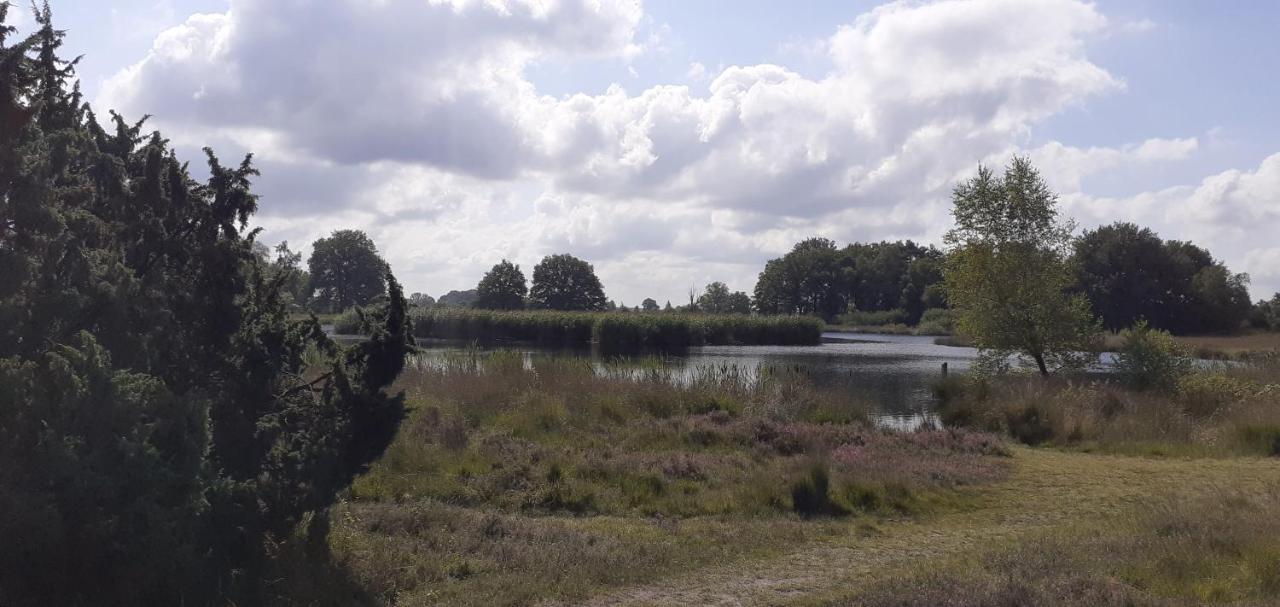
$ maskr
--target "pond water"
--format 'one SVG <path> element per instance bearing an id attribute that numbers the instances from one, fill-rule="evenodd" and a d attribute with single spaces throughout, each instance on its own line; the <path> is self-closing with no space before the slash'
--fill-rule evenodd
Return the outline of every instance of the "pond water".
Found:
<path id="1" fill-rule="evenodd" d="M 681 353 L 661 355 L 661 364 L 676 372 L 691 375 L 700 368 L 733 366 L 746 373 L 754 373 L 762 367 L 786 367 L 805 372 L 817 383 L 848 391 L 851 400 L 869 403 L 879 423 L 890 426 L 911 428 L 932 419 L 933 399 L 930 385 L 941 376 L 944 362 L 950 373 L 961 373 L 968 369 L 978 352 L 972 348 L 934 345 L 934 337 L 859 333 L 825 333 L 823 344 L 812 346 L 697 346 Z M 626 368 L 628 357 L 603 356 L 597 351 L 582 349 L 543 349 L 530 346 L 503 346 L 525 352 L 527 356 L 578 356 L 590 358 L 602 368 Z M 467 346 L 436 342 L 421 342 L 421 357 L 426 363 Z M 654 364 L 654 356 L 645 356 L 645 364 Z"/>

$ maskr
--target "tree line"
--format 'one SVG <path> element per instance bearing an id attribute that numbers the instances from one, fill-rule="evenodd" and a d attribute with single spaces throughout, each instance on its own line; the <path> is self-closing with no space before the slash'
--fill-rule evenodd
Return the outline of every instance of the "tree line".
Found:
<path id="1" fill-rule="evenodd" d="M 1083 294 L 1105 330 L 1120 331 L 1145 320 L 1151 327 L 1179 334 L 1232 332 L 1248 326 L 1280 331 L 1280 292 L 1270 300 L 1250 304 L 1247 275 L 1234 273 L 1202 247 L 1186 241 L 1163 240 L 1151 230 L 1129 223 L 1117 223 L 1085 231 L 1079 238 L 1068 235 L 1053 241 L 1061 250 L 1066 291 Z M 841 249 L 829 239 L 814 238 L 798 242 L 788 254 L 768 262 L 758 278 L 753 305 L 756 311 L 773 314 L 813 314 L 831 320 L 851 312 L 891 312 L 905 324 L 917 324 L 926 310 L 951 306 L 943 276 L 948 254 L 937 248 L 908 241 L 851 244 Z M 1050 234 L 1038 233 L 1026 237 L 1047 238 Z M 958 200 L 972 196 L 966 189 Z M 984 173 L 982 180 L 996 179 Z"/>

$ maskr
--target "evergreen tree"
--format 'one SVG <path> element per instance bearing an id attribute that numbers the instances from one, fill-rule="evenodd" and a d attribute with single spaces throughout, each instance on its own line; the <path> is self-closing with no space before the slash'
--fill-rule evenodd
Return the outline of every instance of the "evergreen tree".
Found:
<path id="1" fill-rule="evenodd" d="M 504 259 L 493 267 L 482 279 L 477 288 L 477 299 L 474 306 L 481 309 L 508 310 L 522 309 L 524 305 L 524 299 L 528 291 L 525 277 L 518 266 Z"/>
<path id="2" fill-rule="evenodd" d="M 403 414 L 402 398 L 385 393 L 410 348 L 403 295 L 393 276 L 385 272 L 387 305 L 364 318 L 372 338 L 344 349 L 327 339 L 316 320 L 288 320 L 288 275 L 257 257 L 248 221 L 257 208 L 250 158 L 229 168 L 208 150 L 209 179 L 195 182 L 163 138 L 115 115 L 104 129 L 69 81 L 74 64 L 57 58 L 63 33 L 53 28 L 47 6 L 36 12 L 38 32 L 14 44 L 0 8 L 0 246 L 0 462 L 0 605 L 259 604 L 270 600 L 265 580 L 271 554 L 300 530 L 322 546 L 328 507 L 353 476 L 386 448 Z"/>

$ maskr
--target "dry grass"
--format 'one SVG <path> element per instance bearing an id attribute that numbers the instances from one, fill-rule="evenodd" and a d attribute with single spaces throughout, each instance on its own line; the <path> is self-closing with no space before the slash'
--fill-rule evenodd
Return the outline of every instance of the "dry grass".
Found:
<path id="1" fill-rule="evenodd" d="M 873 589 L 829 604 L 872 607 L 1007 605 L 1037 605 L 1053 607 L 1204 605 L 1208 604 L 1271 605 L 1280 600 L 1280 484 L 1267 487 L 1243 489 L 1228 486 L 1155 500 L 1142 512 L 1134 512 L 1084 534 L 1063 530 L 1025 540 L 976 558 L 969 558 L 932 571 L 906 575 L 877 584 Z"/>
<path id="2" fill-rule="evenodd" d="M 1280 354 L 1280 332 L 1263 332 L 1259 331 L 1232 335 L 1178 336 L 1174 336 L 1174 340 L 1185 347 L 1198 358 L 1211 359 L 1233 360 L 1255 355 L 1271 353 Z M 1121 337 L 1117 334 L 1108 334 L 1104 341 L 1104 347 L 1110 351 L 1117 351 L 1122 344 Z"/>
<path id="3" fill-rule="evenodd" d="M 1107 382 L 1093 380 L 1047 379 L 1023 376 L 983 380 L 952 378 L 934 387 L 940 398 L 940 413 L 947 425 L 978 428 L 1006 434 L 1028 445 L 1049 445 L 1089 451 L 1130 454 L 1194 456 L 1280 455 L 1280 367 L 1270 364 L 1229 366 L 1199 371 L 1181 378 L 1173 392 L 1135 392 Z"/>
<path id="4" fill-rule="evenodd" d="M 541 599 L 576 599 L 606 588 L 637 584 L 716 563 L 747 562 L 847 533 L 888 517 L 919 516 L 968 506 L 975 487 L 1005 479 L 1011 465 L 1005 446 L 989 434 L 940 429 L 903 433 L 873 428 L 865 420 L 865 407 L 840 393 L 816 388 L 801 375 L 767 371 L 745 374 L 732 368 L 675 378 L 658 365 L 641 368 L 597 368 L 580 359 L 537 359 L 535 364 L 510 353 L 465 353 L 439 364 L 419 365 L 400 379 L 415 409 L 386 455 L 352 487 L 351 500 L 335 510 L 331 543 L 335 561 L 377 601 L 399 604 L 518 605 Z M 795 490 L 817 465 L 831 481 L 822 498 L 831 506 L 812 518 L 798 515 Z"/>
<path id="5" fill-rule="evenodd" d="M 599 595 L 587 603 L 594 606 L 761 605 L 862 605 L 885 594 L 905 605 L 1037 605 L 1037 601 L 1019 601 L 1016 594 L 986 592 L 986 579 L 967 587 L 964 576 L 992 558 L 1028 562 L 1026 569 L 1011 571 L 1010 577 L 1026 575 L 1029 583 L 1040 578 L 1070 582 L 1070 575 L 1054 578 L 1055 568 L 1076 555 L 1036 557 L 1043 538 L 1062 538 L 1070 545 L 1084 538 L 1103 537 L 1123 529 L 1134 550 L 1118 556 L 1135 565 L 1167 553 L 1161 530 L 1136 524 L 1142 514 L 1183 502 L 1175 496 L 1216 494 L 1225 486 L 1244 495 L 1257 495 L 1257 510 L 1238 529 L 1262 532 L 1274 528 L 1275 493 L 1268 489 L 1280 483 L 1280 465 L 1273 461 L 1247 458 L 1186 460 L 1088 454 L 1021 448 L 1015 450 L 1016 469 L 1009 481 L 980 489 L 971 509 L 942 513 L 921 519 L 880 524 L 824 538 L 774 556 L 701 568 L 678 576 Z M 1166 591 L 1183 601 L 1172 604 L 1204 604 L 1185 586 Z M 1188 509 L 1184 520 L 1215 511 L 1212 504 Z M 1212 582 L 1215 576 L 1192 575 L 1185 579 Z M 933 570 L 946 575 L 941 583 L 929 581 Z M 1276 542 L 1276 535 L 1261 535 L 1267 546 Z M 1262 588 L 1251 581 L 1238 588 Z M 985 602 L 986 596 L 1012 600 Z M 1199 544 L 1189 542 L 1188 555 Z M 1107 595 L 1083 595 L 1101 600 Z M 1238 509 L 1224 512 L 1237 513 L 1253 511 Z M 1001 549 L 984 559 L 994 547 Z"/>

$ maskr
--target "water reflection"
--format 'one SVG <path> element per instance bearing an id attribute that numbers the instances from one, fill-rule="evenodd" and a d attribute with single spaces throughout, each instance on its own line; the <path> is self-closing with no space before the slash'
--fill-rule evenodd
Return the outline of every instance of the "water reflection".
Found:
<path id="1" fill-rule="evenodd" d="M 931 385 L 941 375 L 944 362 L 951 373 L 963 373 L 977 356 L 976 349 L 934 345 L 932 337 L 895 335 L 834 333 L 824 335 L 825 343 L 815 346 L 713 346 L 697 347 L 675 354 L 622 356 L 606 355 L 592 349 L 549 349 L 515 346 L 501 347 L 522 352 L 528 366 L 533 366 L 535 358 L 546 356 L 572 356 L 587 359 L 601 374 L 640 373 L 659 365 L 665 374 L 677 381 L 690 379 L 700 373 L 708 371 L 740 373 L 749 378 L 765 370 L 784 370 L 804 373 L 821 385 L 847 391 L 851 401 L 870 403 L 879 423 L 893 427 L 912 428 L 927 422 L 935 422 Z M 419 364 L 429 365 L 443 361 L 446 355 L 468 346 L 438 342 L 422 342 Z"/>

